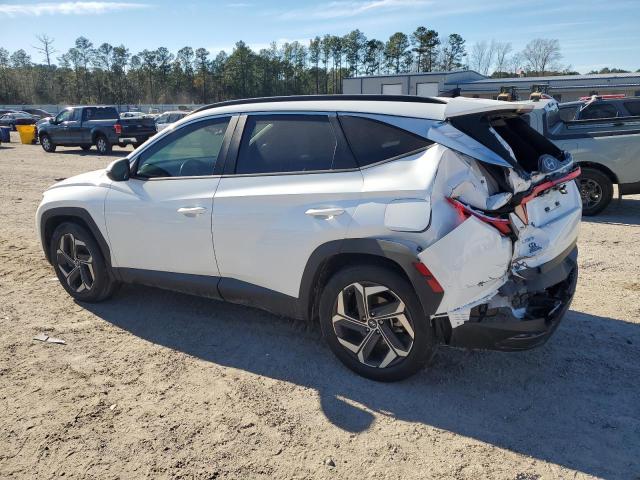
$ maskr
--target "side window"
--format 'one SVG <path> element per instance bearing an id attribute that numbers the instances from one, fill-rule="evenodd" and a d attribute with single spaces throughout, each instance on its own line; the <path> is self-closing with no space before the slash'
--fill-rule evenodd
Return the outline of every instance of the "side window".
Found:
<path id="1" fill-rule="evenodd" d="M 579 106 L 571 106 L 573 107 L 560 108 L 559 110 L 559 114 L 560 118 L 563 122 L 567 122 L 575 120 L 576 114 L 578 110 Z"/>
<path id="2" fill-rule="evenodd" d="M 349 115 L 340 115 L 340 121 L 351 148 L 360 166 L 364 166 L 406 154 L 428 147 L 433 142 L 412 133 L 383 122 L 367 118 Z"/>
<path id="3" fill-rule="evenodd" d="M 236 167 L 236 174 L 277 173 L 328 170 L 332 169 L 337 145 L 337 140 L 329 119 L 326 115 L 308 115 L 251 115 L 247 119 L 240 146 Z"/>
<path id="4" fill-rule="evenodd" d="M 138 161 L 136 176 L 146 178 L 197 176 L 212 175 L 218 158 L 230 118 L 220 118 L 187 125 L 172 133 L 142 153 Z"/>
<path id="5" fill-rule="evenodd" d="M 617 110 L 614 105 L 603 103 L 601 104 L 592 104 L 586 107 L 581 111 L 580 116 L 580 120 L 596 119 L 600 119 L 613 118 L 617 116 Z"/>
<path id="6" fill-rule="evenodd" d="M 71 120 L 74 110 L 69 109 L 71 110 L 65 110 L 59 114 L 56 118 L 56 121 L 59 123 Z"/>
<path id="7" fill-rule="evenodd" d="M 630 102 L 625 102 L 624 105 L 630 115 L 635 116 L 640 116 L 640 101 L 632 101 Z"/>
<path id="8" fill-rule="evenodd" d="M 75 109 L 71 118 L 69 119 L 75 121 L 80 121 L 81 119 L 81 114 L 82 110 L 80 109 Z"/>

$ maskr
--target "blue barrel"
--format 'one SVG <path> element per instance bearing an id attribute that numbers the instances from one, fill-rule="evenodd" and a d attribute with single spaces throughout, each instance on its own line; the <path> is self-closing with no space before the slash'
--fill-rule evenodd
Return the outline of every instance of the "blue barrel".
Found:
<path id="1" fill-rule="evenodd" d="M 10 141 L 10 134 L 11 128 L 9 127 L 0 127 L 0 141 L 3 142 L 9 143 Z"/>

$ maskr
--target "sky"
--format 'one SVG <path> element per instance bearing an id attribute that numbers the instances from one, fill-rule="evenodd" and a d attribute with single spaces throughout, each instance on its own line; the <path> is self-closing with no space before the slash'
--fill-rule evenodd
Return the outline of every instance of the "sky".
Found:
<path id="1" fill-rule="evenodd" d="M 520 51 L 532 38 L 550 38 L 559 40 L 563 57 L 561 62 L 582 73 L 604 67 L 617 67 L 634 71 L 640 68 L 640 0 L 331 0 L 316 2 L 306 0 L 260 1 L 248 0 L 207 1 L 179 0 L 73 1 L 41 2 L 30 0 L 0 0 L 0 46 L 12 51 L 22 47 L 38 62 L 43 56 L 32 47 L 37 44 L 36 35 L 46 34 L 54 38 L 58 56 L 71 47 L 78 36 L 86 36 L 97 46 L 105 41 L 115 46 L 122 43 L 133 52 L 165 46 L 174 53 L 183 46 L 203 47 L 215 54 L 222 49 L 230 53 L 236 41 L 242 40 L 256 50 L 268 46 L 271 41 L 283 42 L 296 40 L 306 43 L 315 36 L 324 34 L 343 35 L 358 27 L 368 38 L 385 40 L 397 30 L 409 34 L 419 25 L 436 30 L 443 36 L 457 32 L 467 41 L 468 51 L 473 43 L 483 41 L 511 42 L 515 51 Z"/>

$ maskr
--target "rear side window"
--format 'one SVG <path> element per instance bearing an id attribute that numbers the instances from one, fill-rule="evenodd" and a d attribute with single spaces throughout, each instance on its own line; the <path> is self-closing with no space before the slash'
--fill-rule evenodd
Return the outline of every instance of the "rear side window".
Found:
<path id="1" fill-rule="evenodd" d="M 577 106 L 564 107 L 559 109 L 559 114 L 560 118 L 563 122 L 567 122 L 572 121 L 575 119 L 579 106 L 575 105 Z"/>
<path id="2" fill-rule="evenodd" d="M 83 110 L 83 121 L 98 120 L 119 119 L 119 115 L 115 108 L 109 107 L 88 107 Z"/>
<path id="3" fill-rule="evenodd" d="M 640 101 L 633 101 L 631 102 L 625 102 L 624 105 L 630 115 L 635 116 L 640 116 Z"/>
<path id="4" fill-rule="evenodd" d="M 407 154 L 428 147 L 432 142 L 400 128 L 372 119 L 348 115 L 340 116 L 340 121 L 350 146 L 360 166 L 364 166 Z"/>
<path id="5" fill-rule="evenodd" d="M 337 144 L 337 139 L 327 115 L 293 115 L 253 115 L 248 117 L 243 134 L 236 165 L 236 174 L 278 173 L 329 170 L 333 168 Z"/>
<path id="6" fill-rule="evenodd" d="M 617 109 L 612 104 L 592 104 L 584 108 L 580 114 L 580 120 L 613 118 L 617 116 Z"/>

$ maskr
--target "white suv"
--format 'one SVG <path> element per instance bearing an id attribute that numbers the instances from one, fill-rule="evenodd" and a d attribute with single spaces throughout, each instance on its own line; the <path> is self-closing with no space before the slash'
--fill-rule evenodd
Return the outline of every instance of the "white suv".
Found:
<path id="1" fill-rule="evenodd" d="M 331 349 L 346 366 L 369 378 L 386 381 L 402 379 L 419 370 L 433 354 L 437 344 L 516 351 L 543 344 L 559 324 L 572 299 L 577 279 L 576 244 L 581 215 L 581 199 L 574 180 L 580 171 L 569 157 L 519 118 L 530 106 L 489 100 L 347 95 L 271 98 L 224 102 L 200 109 L 160 133 L 124 159 L 113 162 L 108 168 L 60 181 L 47 190 L 37 213 L 37 225 L 47 259 L 51 262 L 63 287 L 78 301 L 96 302 L 110 297 L 121 282 L 145 284 L 253 306 L 284 315 L 318 322 Z"/>

